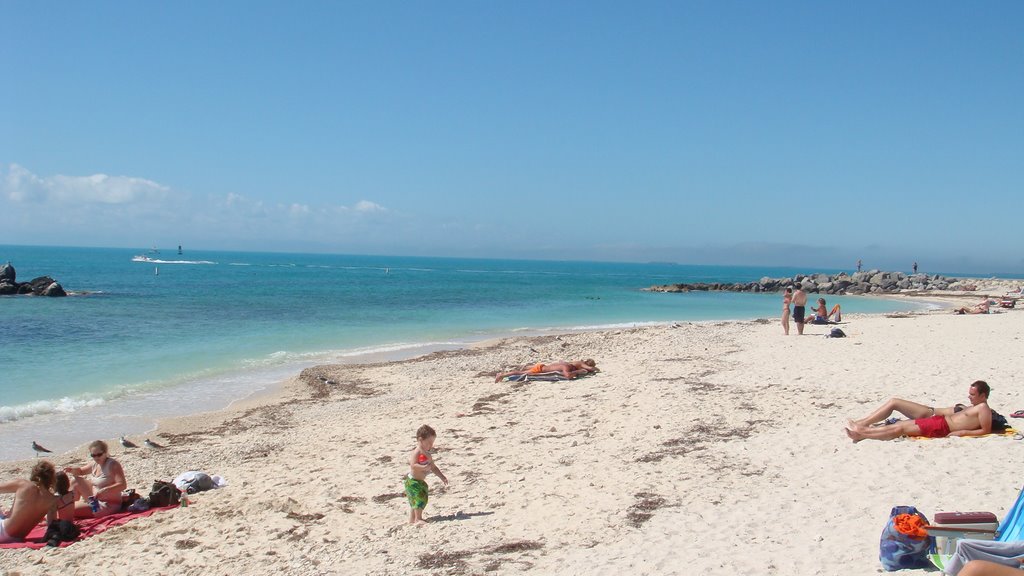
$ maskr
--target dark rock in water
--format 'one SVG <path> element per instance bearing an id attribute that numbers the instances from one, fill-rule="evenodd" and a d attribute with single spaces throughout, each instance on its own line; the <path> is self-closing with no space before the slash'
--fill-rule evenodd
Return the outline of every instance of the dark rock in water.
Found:
<path id="1" fill-rule="evenodd" d="M 49 297 L 62 297 L 67 296 L 67 294 L 61 285 L 57 282 L 54 282 L 47 286 L 44 290 L 41 295 Z"/>
<path id="2" fill-rule="evenodd" d="M 69 296 L 63 287 L 51 277 L 45 276 L 38 277 L 28 282 L 20 283 L 16 282 L 16 272 L 10 262 L 0 266 L 0 295 L 37 295 L 55 297 Z"/>
<path id="3" fill-rule="evenodd" d="M 974 285 L 951 278 L 921 274 L 908 275 L 901 272 L 887 272 L 876 270 L 851 273 L 840 273 L 835 275 L 817 274 L 797 274 L 790 278 L 778 278 L 762 277 L 759 281 L 744 283 L 696 283 L 692 284 L 682 283 L 648 287 L 643 290 L 661 292 L 724 291 L 762 293 L 779 292 L 800 282 L 807 293 L 842 294 L 856 295 L 894 293 L 905 291 L 953 290 L 975 290 Z"/>

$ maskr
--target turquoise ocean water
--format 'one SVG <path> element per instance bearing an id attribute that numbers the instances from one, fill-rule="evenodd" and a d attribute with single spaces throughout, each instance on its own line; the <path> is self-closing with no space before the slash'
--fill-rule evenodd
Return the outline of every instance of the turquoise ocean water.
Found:
<path id="1" fill-rule="evenodd" d="M 431 350 L 456 348 L 488 337 L 652 323 L 777 317 L 780 306 L 779 295 L 714 293 L 664 294 L 643 292 L 639 288 L 673 282 L 750 281 L 764 276 L 781 277 L 804 271 L 794 269 L 587 262 L 567 262 L 194 251 L 163 250 L 159 253 L 116 249 L 0 246 L 0 261 L 11 261 L 21 282 L 46 274 L 55 278 L 69 291 L 87 294 L 64 298 L 0 297 L 3 321 L 0 343 L 0 460 L 29 457 L 31 439 L 56 450 L 65 450 L 97 437 L 142 434 L 152 429 L 157 418 L 223 408 L 233 400 L 267 388 L 313 364 L 411 356 Z M 847 313 L 906 310 L 913 304 L 872 298 L 834 297 Z M 135 254 L 144 254 L 154 262 L 133 262 Z"/>

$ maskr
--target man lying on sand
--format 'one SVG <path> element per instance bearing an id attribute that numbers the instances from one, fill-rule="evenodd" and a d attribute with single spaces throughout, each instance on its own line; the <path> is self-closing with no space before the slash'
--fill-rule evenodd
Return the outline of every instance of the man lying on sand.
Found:
<path id="1" fill-rule="evenodd" d="M 896 398 L 891 399 L 870 415 L 860 420 L 849 420 L 845 432 L 855 443 L 865 439 L 890 440 L 907 435 L 940 438 L 950 436 L 980 436 L 990 433 L 992 428 L 992 413 L 987 403 L 990 389 L 987 383 L 979 380 L 971 384 L 968 395 L 972 406 L 959 410 L 955 407 L 945 408 L 935 408 Z M 878 422 L 892 414 L 895 410 L 912 419 L 881 426 L 871 427 L 870 424 Z"/>
<path id="2" fill-rule="evenodd" d="M 563 361 L 547 364 L 539 363 L 532 365 L 524 366 L 522 369 L 498 374 L 495 379 L 495 382 L 499 382 L 505 378 L 511 376 L 517 376 L 525 374 L 537 374 L 549 372 L 560 372 L 566 379 L 570 379 L 583 375 L 599 371 L 596 367 L 596 362 L 591 359 L 578 361 L 570 362 Z"/>
<path id="3" fill-rule="evenodd" d="M 970 308 L 962 307 L 954 311 L 955 314 L 989 314 L 990 303 L 987 299 Z"/>

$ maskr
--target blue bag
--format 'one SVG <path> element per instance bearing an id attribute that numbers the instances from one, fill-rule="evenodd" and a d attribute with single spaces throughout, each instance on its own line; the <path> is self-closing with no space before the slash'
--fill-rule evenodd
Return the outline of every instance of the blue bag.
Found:
<path id="1" fill-rule="evenodd" d="M 881 534 L 880 541 L 880 560 L 883 567 L 886 571 L 892 571 L 909 568 L 922 568 L 931 566 L 927 555 L 934 550 L 934 537 L 916 538 L 899 532 L 894 525 L 894 518 L 899 515 L 904 514 L 918 515 L 925 524 L 929 524 L 928 519 L 913 506 L 896 506 L 891 510 L 889 519 Z"/>

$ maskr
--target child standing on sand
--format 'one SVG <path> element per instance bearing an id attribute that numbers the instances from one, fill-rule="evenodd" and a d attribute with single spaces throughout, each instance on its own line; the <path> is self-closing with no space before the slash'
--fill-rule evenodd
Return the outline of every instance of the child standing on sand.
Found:
<path id="1" fill-rule="evenodd" d="M 410 471 L 404 482 L 405 492 L 408 498 L 411 510 L 409 524 L 426 524 L 422 517 L 423 511 L 428 501 L 428 486 L 425 480 L 427 474 L 432 472 L 438 476 L 447 487 L 448 481 L 444 474 L 438 469 L 430 455 L 437 433 L 428 425 L 424 424 L 416 432 L 417 446 L 410 455 L 409 459 Z"/>

